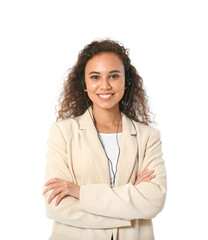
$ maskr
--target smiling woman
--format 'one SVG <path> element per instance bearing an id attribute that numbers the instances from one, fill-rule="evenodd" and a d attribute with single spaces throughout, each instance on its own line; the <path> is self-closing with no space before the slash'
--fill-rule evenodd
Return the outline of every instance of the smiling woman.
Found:
<path id="1" fill-rule="evenodd" d="M 109 52 L 104 53 L 98 54 L 92 57 L 87 63 L 85 67 L 85 80 L 86 84 L 88 96 L 93 103 L 93 112 L 95 115 L 98 111 L 100 113 L 96 115 L 101 117 L 98 121 L 101 125 L 105 125 L 106 121 L 103 117 L 106 109 L 112 115 L 118 116 L 120 119 L 119 108 L 119 103 L 122 98 L 124 94 L 125 82 L 125 71 L 124 66 L 122 61 L 117 54 Z M 109 129 L 112 128 L 112 132 L 115 129 L 112 122 L 112 126 L 105 126 Z M 108 124 L 111 124 L 109 121 Z M 116 122 L 116 118 L 114 121 Z"/>
<path id="2" fill-rule="evenodd" d="M 84 93 L 83 89 L 86 89 L 86 77 L 90 77 L 85 75 L 86 67 L 93 58 L 98 56 L 104 53 L 110 53 L 116 55 L 122 62 L 123 66 L 125 70 L 125 91 L 123 96 L 119 103 L 120 111 L 132 119 L 143 123 L 146 125 L 154 124 L 155 122 L 151 119 L 153 115 L 150 111 L 150 108 L 148 104 L 148 99 L 145 91 L 143 87 L 143 80 L 135 68 L 131 63 L 131 61 L 128 55 L 128 49 L 123 46 L 116 41 L 108 40 L 99 41 L 94 41 L 88 45 L 87 44 L 81 52 L 80 50 L 76 64 L 71 68 L 69 69 L 69 73 L 67 78 L 63 85 L 61 93 L 59 97 L 59 103 L 56 107 L 57 117 L 57 121 L 70 118 L 68 117 L 76 117 L 82 115 L 86 111 L 88 107 L 93 105 L 93 103 L 87 94 Z M 90 72 L 94 80 L 99 79 L 101 72 L 93 68 Z M 113 69 L 113 65 L 109 69 L 109 75 L 113 70 L 119 71 L 120 69 Z M 122 74 L 122 72 L 115 72 L 118 74 L 112 74 L 112 78 L 116 78 L 116 75 Z"/>
<path id="3" fill-rule="evenodd" d="M 60 109 L 58 113 L 57 121 L 52 124 L 48 140 L 48 150 L 46 154 L 47 161 L 45 175 L 45 184 L 43 192 L 47 216 L 55 221 L 50 240 L 82 239 L 89 240 L 105 239 L 122 240 L 130 239 L 135 240 L 154 240 L 152 220 L 163 208 L 166 196 L 166 172 L 162 156 L 160 131 L 151 126 L 149 107 L 143 85 L 142 79 L 131 64 L 127 50 L 117 42 L 110 40 L 94 41 L 85 47 L 79 54 L 77 62 L 70 71 L 60 96 Z"/>

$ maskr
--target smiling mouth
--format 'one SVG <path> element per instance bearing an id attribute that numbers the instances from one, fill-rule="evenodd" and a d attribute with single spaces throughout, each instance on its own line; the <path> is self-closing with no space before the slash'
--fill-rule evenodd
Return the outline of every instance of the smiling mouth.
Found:
<path id="1" fill-rule="evenodd" d="M 103 100 L 107 100 L 111 98 L 114 94 L 98 94 L 99 98 Z"/>

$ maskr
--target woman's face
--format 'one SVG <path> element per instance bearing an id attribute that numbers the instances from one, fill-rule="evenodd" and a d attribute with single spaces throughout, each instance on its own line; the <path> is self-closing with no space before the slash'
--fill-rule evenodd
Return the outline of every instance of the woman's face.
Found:
<path id="1" fill-rule="evenodd" d="M 88 61 L 85 67 L 85 81 L 87 88 L 87 92 L 89 97 L 93 103 L 93 107 L 105 109 L 114 109 L 119 108 L 119 102 L 122 98 L 124 94 L 125 80 L 125 71 L 124 66 L 122 61 L 117 54 L 109 52 L 104 52 L 106 53 L 101 53 L 94 56 Z"/>

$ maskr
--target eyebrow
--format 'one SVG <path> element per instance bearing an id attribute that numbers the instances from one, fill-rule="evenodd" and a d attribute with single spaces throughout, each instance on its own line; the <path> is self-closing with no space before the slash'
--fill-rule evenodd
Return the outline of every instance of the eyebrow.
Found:
<path id="1" fill-rule="evenodd" d="M 118 70 L 113 70 L 108 73 L 116 73 L 114 72 L 122 73 Z M 92 74 L 100 74 L 100 72 L 97 72 L 93 71 L 89 73 L 89 75 Z"/>

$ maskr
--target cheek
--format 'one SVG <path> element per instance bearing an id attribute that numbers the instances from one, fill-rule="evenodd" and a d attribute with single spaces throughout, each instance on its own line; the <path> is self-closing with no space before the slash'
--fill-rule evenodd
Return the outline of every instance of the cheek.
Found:
<path id="1" fill-rule="evenodd" d="M 86 85 L 88 89 L 88 90 L 92 91 L 97 89 L 98 85 L 96 82 L 94 82 L 86 81 Z"/>
<path id="2" fill-rule="evenodd" d="M 124 89 L 122 88 L 118 90 L 116 94 L 119 99 L 121 99 L 123 97 L 124 93 Z"/>
<path id="3" fill-rule="evenodd" d="M 125 89 L 125 84 L 123 81 L 122 83 L 118 83 L 118 85 L 114 87 L 117 89 L 117 93 L 119 96 L 123 96 L 125 91 L 124 87 Z"/>
<path id="4" fill-rule="evenodd" d="M 95 83 L 91 83 L 90 86 L 91 89 L 93 90 L 97 88 L 98 86 L 96 85 L 99 85 Z"/>
<path id="5" fill-rule="evenodd" d="M 97 83 L 88 82 L 87 87 L 88 93 L 87 91 L 88 95 L 88 97 L 92 100 L 90 101 L 95 101 L 92 99 L 94 99 L 96 91 L 97 91 L 98 85 Z"/>

